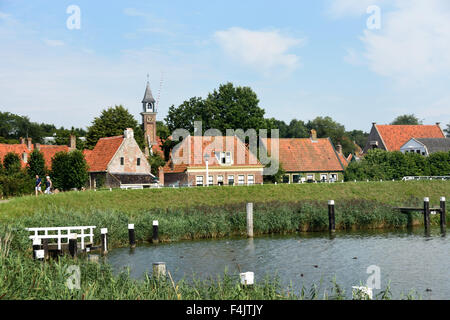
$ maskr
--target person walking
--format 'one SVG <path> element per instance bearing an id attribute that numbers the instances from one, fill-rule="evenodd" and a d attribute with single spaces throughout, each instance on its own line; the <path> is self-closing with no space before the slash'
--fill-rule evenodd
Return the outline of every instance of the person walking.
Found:
<path id="1" fill-rule="evenodd" d="M 36 182 L 35 191 L 36 197 L 38 196 L 38 192 L 41 192 L 39 193 L 43 194 L 42 189 L 41 191 L 42 179 L 38 176 L 40 175 L 36 175 Z"/>
<path id="2" fill-rule="evenodd" d="M 48 194 L 52 194 L 51 190 L 52 186 L 52 182 L 49 176 L 46 177 L 46 183 L 45 181 L 46 187 L 45 193 Z"/>

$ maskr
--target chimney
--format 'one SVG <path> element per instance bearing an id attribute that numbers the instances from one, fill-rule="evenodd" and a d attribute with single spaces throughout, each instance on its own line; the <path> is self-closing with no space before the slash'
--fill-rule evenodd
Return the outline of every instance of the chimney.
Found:
<path id="1" fill-rule="evenodd" d="M 316 141 L 317 139 L 317 134 L 316 130 L 312 129 L 311 132 L 311 140 Z"/>
<path id="2" fill-rule="evenodd" d="M 32 148 L 32 138 L 27 138 L 27 147 L 30 151 Z"/>
<path id="3" fill-rule="evenodd" d="M 340 154 L 342 154 L 342 145 L 341 144 L 337 144 L 337 152 Z"/>
<path id="4" fill-rule="evenodd" d="M 25 144 L 25 138 L 21 137 L 20 138 L 20 144 Z"/>
<path id="5" fill-rule="evenodd" d="M 124 138 L 127 139 L 134 138 L 134 133 L 132 128 L 127 128 L 124 132 Z"/>
<path id="6" fill-rule="evenodd" d="M 164 186 L 164 172 L 163 167 L 160 167 L 158 172 L 159 184 L 163 186 Z"/>
<path id="7" fill-rule="evenodd" d="M 441 122 L 436 122 L 436 125 L 439 126 L 440 126 Z"/>
<path id="8" fill-rule="evenodd" d="M 72 134 L 73 135 L 70 135 L 69 149 L 71 150 L 75 150 L 76 148 L 76 136 Z"/>
<path id="9" fill-rule="evenodd" d="M 36 143 L 36 148 L 39 152 L 41 148 L 41 144 L 40 143 Z"/>
<path id="10" fill-rule="evenodd" d="M 22 161 L 25 163 L 27 163 L 28 159 L 28 154 L 25 152 L 23 152 L 22 157 Z"/>

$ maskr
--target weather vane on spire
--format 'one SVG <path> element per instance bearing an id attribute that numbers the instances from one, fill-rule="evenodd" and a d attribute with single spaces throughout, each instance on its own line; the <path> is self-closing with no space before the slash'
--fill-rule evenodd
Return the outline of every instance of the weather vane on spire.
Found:
<path id="1" fill-rule="evenodd" d="M 147 72 L 147 82 L 149 82 L 149 74 Z"/>

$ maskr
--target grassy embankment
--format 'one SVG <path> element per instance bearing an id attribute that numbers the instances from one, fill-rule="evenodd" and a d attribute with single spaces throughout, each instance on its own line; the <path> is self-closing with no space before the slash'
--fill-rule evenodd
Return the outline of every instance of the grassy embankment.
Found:
<path id="1" fill-rule="evenodd" d="M 95 225 L 99 228 L 108 227 L 111 245 L 127 244 L 127 223 L 135 223 L 137 241 L 150 240 L 153 220 L 160 220 L 160 237 L 163 242 L 184 239 L 224 237 L 235 235 L 245 235 L 246 229 L 245 202 L 254 202 L 254 230 L 256 235 L 275 233 L 293 233 L 299 229 L 303 231 L 317 231 L 328 230 L 327 200 L 332 199 L 336 201 L 336 229 L 380 228 L 394 228 L 407 226 L 407 216 L 392 209 L 396 206 L 422 206 L 423 197 L 428 196 L 435 207 L 439 202 L 439 197 L 444 196 L 450 197 L 450 181 L 420 181 L 416 182 L 385 182 L 288 185 L 257 185 L 249 187 L 225 187 L 130 190 L 71 192 L 56 195 L 35 197 L 31 196 L 16 198 L 6 203 L 0 204 L 0 230 L 14 228 L 16 237 L 24 247 L 30 247 L 25 232 L 21 231 L 24 227 L 84 225 Z M 421 213 L 416 213 L 413 220 L 417 224 L 423 223 Z M 432 224 L 438 224 L 438 216 L 432 216 Z"/>
<path id="2" fill-rule="evenodd" d="M 311 231 L 328 229 L 327 200 L 332 199 L 336 201 L 336 226 L 342 229 L 361 228 L 406 227 L 407 217 L 393 210 L 393 206 L 421 206 L 424 195 L 430 197 L 432 204 L 436 204 L 441 196 L 449 196 L 450 183 L 439 181 L 419 182 L 347 183 L 343 184 L 291 185 L 211 188 L 163 189 L 124 191 L 73 192 L 49 196 L 16 198 L 0 205 L 0 243 L 0 299 L 323 299 L 343 299 L 348 297 L 336 283 L 324 289 L 319 287 L 307 288 L 297 295 L 289 288 L 282 288 L 275 279 L 258 282 L 253 290 L 242 289 L 236 276 L 225 275 L 220 279 L 196 280 L 192 283 L 181 281 L 175 284 L 169 278 L 161 281 L 148 276 L 142 281 L 131 280 L 126 273 L 115 277 L 107 264 L 92 264 L 81 258 L 75 261 L 66 257 L 44 263 L 31 260 L 31 246 L 23 227 L 39 226 L 95 225 L 99 228 L 108 226 L 111 244 L 118 245 L 127 243 L 127 223 L 135 223 L 138 241 L 145 241 L 151 237 L 152 221 L 157 218 L 160 222 L 160 235 L 163 240 L 170 240 L 215 237 L 245 234 L 245 202 L 254 202 L 254 224 L 256 234 L 294 232 L 298 229 Z M 74 264 L 81 267 L 81 290 L 69 290 L 65 283 L 69 276 L 66 272 L 67 266 Z M 385 299 L 391 297 L 388 287 L 378 298 Z M 8 233 L 12 234 L 12 241 L 3 241 Z M 415 214 L 418 224 L 422 221 L 421 214 Z M 433 216 L 432 223 L 437 223 L 439 217 Z M 414 298 L 410 294 L 402 298 Z"/>

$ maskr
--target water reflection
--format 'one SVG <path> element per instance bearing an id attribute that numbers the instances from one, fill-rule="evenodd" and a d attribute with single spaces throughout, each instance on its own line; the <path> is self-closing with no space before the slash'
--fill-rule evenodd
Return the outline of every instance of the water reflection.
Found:
<path id="1" fill-rule="evenodd" d="M 195 274 L 202 277 L 222 275 L 226 267 L 230 273 L 251 271 L 255 272 L 255 281 L 261 281 L 265 275 L 278 275 L 283 284 L 287 286 L 292 281 L 294 288 L 299 289 L 303 285 L 309 288 L 313 283 L 318 284 L 322 278 L 324 284 L 321 288 L 327 288 L 334 276 L 349 294 L 352 286 L 365 283 L 369 276 L 366 272 L 370 265 L 380 266 L 382 289 L 391 281 L 391 289 L 398 298 L 401 291 L 406 294 L 412 289 L 416 289 L 424 298 L 445 299 L 450 298 L 450 284 L 449 280 L 450 260 L 448 253 L 450 249 L 450 243 L 439 227 L 430 229 L 425 235 L 422 228 L 385 232 L 377 230 L 361 232 L 311 233 L 300 233 L 294 236 L 270 236 L 252 239 L 240 238 L 221 240 L 193 241 L 168 244 L 141 246 L 133 250 L 126 248 L 112 250 L 107 259 L 117 272 L 129 266 L 131 277 L 142 278 L 144 271 L 151 271 L 152 262 L 164 261 L 168 269 L 176 279 Z"/>

